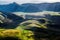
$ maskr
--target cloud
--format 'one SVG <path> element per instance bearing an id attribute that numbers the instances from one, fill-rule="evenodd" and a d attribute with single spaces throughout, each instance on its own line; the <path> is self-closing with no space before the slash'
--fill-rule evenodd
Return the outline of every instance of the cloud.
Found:
<path id="1" fill-rule="evenodd" d="M 0 4 L 8 4 L 13 2 L 15 1 L 9 0 L 0 0 Z"/>
<path id="2" fill-rule="evenodd" d="M 48 2 L 52 3 L 53 2 L 60 2 L 60 0 L 0 0 L 0 4 L 7 4 L 15 2 L 19 4 L 28 3 L 39 3 Z"/>

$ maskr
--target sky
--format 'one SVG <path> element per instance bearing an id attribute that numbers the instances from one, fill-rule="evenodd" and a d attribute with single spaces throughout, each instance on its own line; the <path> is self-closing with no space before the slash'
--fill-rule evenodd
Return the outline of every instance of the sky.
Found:
<path id="1" fill-rule="evenodd" d="M 30 3 L 45 3 L 43 2 L 51 3 L 56 2 L 60 2 L 60 0 L 0 0 L 0 4 L 9 4 L 15 2 L 19 4 Z"/>

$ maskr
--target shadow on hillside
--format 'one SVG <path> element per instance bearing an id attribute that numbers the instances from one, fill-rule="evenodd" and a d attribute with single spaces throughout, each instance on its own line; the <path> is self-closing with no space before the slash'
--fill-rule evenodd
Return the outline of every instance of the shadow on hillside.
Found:
<path id="1" fill-rule="evenodd" d="M 6 16 L 7 14 L 7 19 L 8 19 L 6 23 L 2 24 L 0 24 L 0 27 L 4 28 L 8 28 L 6 29 L 11 28 L 16 28 L 24 19 L 23 18 L 11 13 L 7 13 Z M 12 22 L 10 22 L 11 19 Z"/>
<path id="2" fill-rule="evenodd" d="M 22 40 L 16 37 L 6 37 L 2 38 L 1 36 L 0 40 Z"/>

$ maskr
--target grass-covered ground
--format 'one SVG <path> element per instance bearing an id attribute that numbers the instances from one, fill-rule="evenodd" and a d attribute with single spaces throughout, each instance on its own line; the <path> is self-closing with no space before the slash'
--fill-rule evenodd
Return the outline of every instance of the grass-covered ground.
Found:
<path id="1" fill-rule="evenodd" d="M 17 28 L 17 29 L 0 29 L 0 40 L 10 40 L 11 39 L 11 40 L 14 40 L 14 38 L 19 40 L 34 40 L 34 38 L 32 37 L 32 35 L 34 35 L 32 31 L 25 30 Z M 31 36 L 31 37 L 30 37 Z M 13 39 L 12 39 L 13 38 Z"/>
<path id="2" fill-rule="evenodd" d="M 20 27 L 19 25 L 17 28 L 14 29 L 0 29 L 0 40 L 59 40 L 60 37 L 58 36 L 58 37 L 56 37 L 56 39 L 55 38 L 54 34 L 52 36 L 49 36 L 49 37 L 47 36 L 48 34 L 44 34 L 44 32 L 43 33 L 40 33 L 40 32 L 39 33 L 34 33 L 33 31 L 30 31 L 30 30 L 25 30 Z M 42 36 L 42 37 L 38 37 L 38 36 Z M 46 37 L 43 37 L 45 35 Z M 52 34 L 50 33 L 50 35 Z M 37 34 L 39 35 L 37 36 Z M 35 34 L 36 34 L 36 37 Z M 23 27 L 23 26 L 22 27 Z M 58 39 L 57 39 L 58 38 Z"/>

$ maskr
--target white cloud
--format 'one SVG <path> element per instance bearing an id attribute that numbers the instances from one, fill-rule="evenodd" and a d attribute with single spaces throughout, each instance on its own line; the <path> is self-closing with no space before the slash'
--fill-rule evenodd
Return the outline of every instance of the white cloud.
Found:
<path id="1" fill-rule="evenodd" d="M 14 2 L 13 0 L 0 0 L 0 4 L 8 4 Z"/>
<path id="2" fill-rule="evenodd" d="M 0 4 L 8 4 L 14 2 L 19 3 L 17 4 L 29 3 L 38 3 L 47 2 L 51 2 L 49 3 L 54 2 L 60 2 L 60 0 L 0 0 Z"/>

